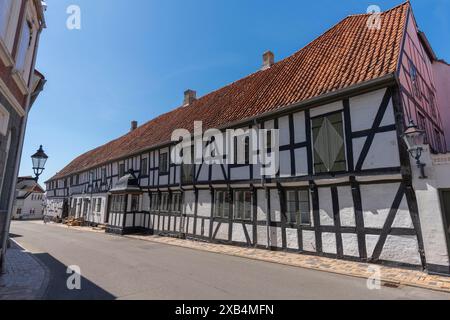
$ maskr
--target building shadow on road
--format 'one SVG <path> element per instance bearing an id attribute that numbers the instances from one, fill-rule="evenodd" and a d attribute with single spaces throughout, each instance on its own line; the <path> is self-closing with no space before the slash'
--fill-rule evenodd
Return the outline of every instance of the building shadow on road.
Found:
<path id="1" fill-rule="evenodd" d="M 67 285 L 67 281 L 72 274 L 73 276 L 73 272 L 68 273 L 68 267 L 52 256 L 46 253 L 38 253 L 32 255 L 35 257 L 47 267 L 49 272 L 49 281 L 47 289 L 43 299 L 48 300 L 114 300 L 116 297 L 89 280 L 82 276 L 82 269 L 80 280 L 81 288 L 70 290 Z"/>
<path id="2" fill-rule="evenodd" d="M 19 238 L 24 237 L 22 235 L 12 234 L 10 232 L 9 237 L 9 238 L 14 239 L 15 238 Z"/>

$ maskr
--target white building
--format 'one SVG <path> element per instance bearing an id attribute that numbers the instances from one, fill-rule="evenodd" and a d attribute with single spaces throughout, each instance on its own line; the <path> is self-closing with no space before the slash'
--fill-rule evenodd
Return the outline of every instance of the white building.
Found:
<path id="1" fill-rule="evenodd" d="M 13 208 L 13 219 L 19 220 L 23 220 L 42 219 L 44 214 L 45 202 L 45 193 L 42 187 L 31 177 L 19 177 L 17 184 L 17 194 L 15 202 Z"/>
<path id="2" fill-rule="evenodd" d="M 47 182 L 48 198 L 66 208 L 72 216 L 83 217 L 89 222 L 107 224 L 109 232 L 123 234 L 143 231 L 164 235 L 173 235 L 217 243 L 287 251 L 349 260 L 396 265 L 450 274 L 446 235 L 449 226 L 443 217 L 445 207 L 437 209 L 441 185 L 436 184 L 422 196 L 419 192 L 427 186 L 418 184 L 415 168 L 402 137 L 411 119 L 426 132 L 428 154 L 445 153 L 445 133 L 440 114 L 445 106 L 436 103 L 437 87 L 432 68 L 436 58 L 424 35 L 420 33 L 409 3 L 405 3 L 381 14 L 381 28 L 369 28 L 368 23 L 369 15 L 354 15 L 348 17 L 295 54 L 275 64 L 272 52 L 264 53 L 262 70 L 198 99 L 192 90 L 186 91 L 183 105 L 139 127 L 133 123 L 129 133 L 78 157 Z M 193 135 L 194 121 L 202 121 L 205 129 L 242 129 L 245 133 L 226 144 L 231 151 L 237 144 L 239 164 L 208 164 L 182 165 L 172 162 L 170 156 L 177 144 L 170 139 L 174 129 L 186 129 Z M 244 130 L 251 129 L 277 129 L 280 137 L 280 168 L 276 176 L 267 177 L 261 174 L 261 166 L 249 163 L 251 138 Z M 272 143 L 262 144 L 253 155 L 272 149 Z M 208 146 L 218 140 L 210 138 L 203 142 Z"/>

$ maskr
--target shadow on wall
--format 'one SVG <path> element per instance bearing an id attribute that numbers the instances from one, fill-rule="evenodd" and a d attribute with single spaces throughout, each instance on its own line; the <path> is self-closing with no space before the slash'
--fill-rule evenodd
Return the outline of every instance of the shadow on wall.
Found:
<path id="1" fill-rule="evenodd" d="M 67 273 L 67 269 L 68 267 L 52 256 L 46 253 L 32 254 L 49 269 L 50 277 L 48 287 L 44 297 L 47 300 L 114 300 L 116 297 L 98 286 L 96 284 L 81 276 L 80 280 L 81 286 L 81 290 L 72 290 L 68 289 L 67 282 L 68 278 L 72 275 Z"/>

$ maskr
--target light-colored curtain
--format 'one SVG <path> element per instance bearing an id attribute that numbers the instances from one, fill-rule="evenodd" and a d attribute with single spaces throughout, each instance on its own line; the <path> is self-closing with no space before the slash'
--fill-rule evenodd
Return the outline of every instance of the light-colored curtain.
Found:
<path id="1" fill-rule="evenodd" d="M 333 125 L 328 119 L 329 118 L 324 118 L 320 129 L 317 137 L 315 143 L 314 147 L 328 171 L 331 171 L 335 163 L 344 144 L 343 139 L 337 131 Z"/>

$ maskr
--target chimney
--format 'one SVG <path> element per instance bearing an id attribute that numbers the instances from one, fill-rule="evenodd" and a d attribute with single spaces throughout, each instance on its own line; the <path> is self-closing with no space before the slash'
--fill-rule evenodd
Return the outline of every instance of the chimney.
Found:
<path id="1" fill-rule="evenodd" d="M 270 68 L 274 63 L 274 53 L 270 51 L 268 51 L 263 54 L 263 63 L 262 70 L 265 70 Z"/>
<path id="2" fill-rule="evenodd" d="M 130 132 L 131 132 L 137 129 L 138 125 L 138 122 L 136 121 L 131 121 L 131 127 Z"/>
<path id="3" fill-rule="evenodd" d="M 186 90 L 184 94 L 184 106 L 188 106 L 193 103 L 196 99 L 196 91 L 190 90 Z"/>

